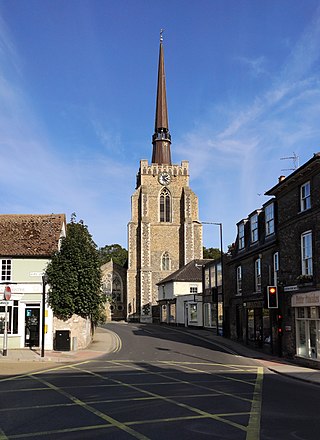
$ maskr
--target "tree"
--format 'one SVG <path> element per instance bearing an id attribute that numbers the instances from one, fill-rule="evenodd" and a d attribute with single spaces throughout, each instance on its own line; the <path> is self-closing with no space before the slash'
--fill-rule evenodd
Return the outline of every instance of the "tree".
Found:
<path id="1" fill-rule="evenodd" d="M 220 249 L 216 248 L 209 248 L 203 247 L 203 258 L 206 259 L 220 259 L 221 257 L 221 253 Z"/>
<path id="2" fill-rule="evenodd" d="M 123 267 L 126 263 L 128 257 L 128 253 L 126 249 L 121 247 L 121 245 L 117 244 L 113 244 L 111 245 L 107 245 L 99 249 L 99 257 L 100 263 L 101 265 L 106 263 L 110 261 L 111 259 L 116 263 Z"/>
<path id="3" fill-rule="evenodd" d="M 89 318 L 93 326 L 97 325 L 104 314 L 104 300 L 101 291 L 101 278 L 100 265 L 97 248 L 89 232 L 87 227 L 82 221 L 76 222 L 74 213 L 71 218 L 71 222 L 67 226 L 67 230 L 66 237 L 62 239 L 61 248 L 53 257 L 47 268 L 46 273 L 50 287 L 48 295 L 48 302 L 54 313 L 59 318 L 65 320 L 76 314 L 84 318 Z"/>

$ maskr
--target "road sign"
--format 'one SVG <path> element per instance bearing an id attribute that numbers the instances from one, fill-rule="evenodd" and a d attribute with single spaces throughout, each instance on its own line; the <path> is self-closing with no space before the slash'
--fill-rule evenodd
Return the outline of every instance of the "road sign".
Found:
<path id="1" fill-rule="evenodd" d="M 8 301 L 11 299 L 11 290 L 10 286 L 6 285 L 8 286 L 5 286 L 4 293 L 4 299 Z"/>

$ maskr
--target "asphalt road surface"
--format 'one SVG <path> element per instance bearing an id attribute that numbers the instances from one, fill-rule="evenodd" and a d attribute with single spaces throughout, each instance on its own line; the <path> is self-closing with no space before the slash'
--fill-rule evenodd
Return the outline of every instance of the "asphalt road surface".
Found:
<path id="1" fill-rule="evenodd" d="M 221 344 L 216 345 L 209 341 L 197 338 L 180 329 L 154 325 L 128 324 L 109 324 L 105 327 L 116 333 L 118 343 L 115 351 L 98 359 L 69 364 L 34 373 L 0 379 L 0 440 L 11 439 L 117 439 L 178 439 L 291 440 L 318 440 L 320 436 L 320 391 L 318 387 L 271 373 L 255 360 L 235 355 Z"/>

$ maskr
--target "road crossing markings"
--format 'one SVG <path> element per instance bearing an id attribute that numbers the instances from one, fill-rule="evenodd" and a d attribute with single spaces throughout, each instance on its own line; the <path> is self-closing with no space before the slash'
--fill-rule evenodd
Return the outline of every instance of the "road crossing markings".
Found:
<path id="1" fill-rule="evenodd" d="M 190 405 L 180 402 L 168 397 L 159 395 L 159 394 L 151 392 L 137 386 L 130 384 L 108 377 L 107 379 L 115 382 L 123 386 L 157 398 L 158 399 L 175 405 L 188 410 L 204 417 L 218 421 L 232 426 L 245 432 L 248 429 L 244 426 L 227 419 L 223 419 L 216 414 L 212 414 L 197 408 L 193 407 Z M 106 379 L 105 377 L 97 373 L 95 373 L 89 370 L 84 370 L 91 374 L 100 378 Z M 185 381 L 180 381 L 183 383 L 187 383 L 192 385 L 192 383 Z M 153 372 L 148 372 L 148 374 L 158 374 Z M 116 361 L 109 361 L 116 364 Z"/>
<path id="2" fill-rule="evenodd" d="M 222 396 L 230 397 L 248 402 L 252 402 L 252 399 L 248 399 L 244 397 L 236 395 L 237 394 L 228 393 L 211 387 L 200 385 L 200 384 L 187 381 L 172 377 L 162 373 L 156 372 L 148 372 L 148 374 L 156 375 L 164 378 L 169 379 L 175 382 L 180 383 L 186 384 L 197 388 L 213 391 L 217 393 Z M 132 366 L 129 367 L 138 370 L 144 370 L 140 367 Z M 115 364 L 119 361 L 109 361 Z"/>
<path id="3" fill-rule="evenodd" d="M 221 378 L 246 384 L 254 386 L 256 384 L 253 382 L 226 376 L 220 374 L 215 372 L 210 372 L 196 368 L 189 367 L 185 365 L 183 365 L 182 368 L 193 371 L 210 375 L 217 377 L 221 377 Z M 178 363 L 174 362 L 167 361 L 166 364 L 171 365 L 178 365 L 176 364 Z M 238 370 L 238 372 L 243 372 L 247 373 L 247 370 Z M 235 371 L 230 371 L 233 372 Z"/>
<path id="4" fill-rule="evenodd" d="M 34 372 L 25 373 L 20 375 L 7 377 L 0 379 L 0 383 L 4 382 L 20 380 L 21 379 L 27 378 L 31 378 L 34 376 L 48 372 L 57 371 L 71 368 L 74 365 L 82 365 L 91 362 L 90 360 L 85 360 L 87 361 L 83 361 L 72 364 L 64 365 L 36 371 Z"/>
<path id="5" fill-rule="evenodd" d="M 258 367 L 256 382 L 254 391 L 254 395 L 248 427 L 247 433 L 246 440 L 255 440 L 260 438 L 260 431 L 261 409 L 261 403 L 263 379 L 263 367 Z"/>
<path id="6" fill-rule="evenodd" d="M 92 413 L 98 417 L 106 421 L 111 425 L 119 429 L 127 432 L 127 433 L 140 440 L 149 440 L 147 437 L 134 430 L 115 419 L 100 411 L 96 409 L 79 399 L 67 392 L 62 389 L 39 377 L 36 377 L 36 381 L 37 380 L 46 385 L 50 388 L 61 394 L 76 404 Z"/>

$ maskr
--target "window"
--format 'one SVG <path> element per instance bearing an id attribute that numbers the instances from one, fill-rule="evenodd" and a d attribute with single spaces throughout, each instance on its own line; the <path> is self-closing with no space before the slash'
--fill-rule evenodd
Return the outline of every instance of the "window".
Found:
<path id="1" fill-rule="evenodd" d="M 273 203 L 265 207 L 265 219 L 266 235 L 270 235 L 274 233 L 274 205 Z"/>
<path id="2" fill-rule="evenodd" d="M 313 232 L 309 231 L 304 233 L 301 236 L 301 251 L 302 271 L 302 275 L 313 275 L 312 253 L 312 233 Z"/>
<path id="3" fill-rule="evenodd" d="M 206 268 L 205 271 L 205 289 L 208 289 L 210 286 L 210 281 L 209 268 Z"/>
<path id="4" fill-rule="evenodd" d="M 197 294 L 198 292 L 198 287 L 196 286 L 190 286 L 190 294 Z"/>
<path id="5" fill-rule="evenodd" d="M 277 251 L 273 256 L 273 281 L 274 285 L 276 285 L 278 284 L 278 280 L 279 264 L 279 254 Z"/>
<path id="6" fill-rule="evenodd" d="M 161 268 L 163 270 L 170 270 L 171 263 L 169 254 L 170 253 L 166 252 L 162 255 Z"/>
<path id="7" fill-rule="evenodd" d="M 311 204 L 310 187 L 310 182 L 307 182 L 301 186 L 300 191 L 300 210 L 303 211 L 307 210 L 307 209 L 311 208 Z"/>
<path id="8" fill-rule="evenodd" d="M 242 267 L 240 266 L 239 265 L 236 269 L 236 273 L 237 287 L 237 294 L 240 295 L 242 294 Z"/>
<path id="9" fill-rule="evenodd" d="M 252 216 L 250 221 L 251 229 L 251 241 L 252 243 L 257 241 L 258 239 L 258 215 L 256 214 Z"/>
<path id="10" fill-rule="evenodd" d="M 261 292 L 261 260 L 259 257 L 256 261 L 255 259 L 255 291 L 257 292 Z"/>
<path id="11" fill-rule="evenodd" d="M 5 259 L 1 260 L 1 281 L 11 281 L 12 268 L 10 259 Z"/>
<path id="12" fill-rule="evenodd" d="M 18 300 L 14 300 L 13 302 L 12 300 L 13 305 L 9 305 L 7 309 L 7 324 L 8 334 L 18 334 L 18 310 L 19 302 Z M 5 322 L 5 306 L 0 306 L 0 334 L 4 334 Z"/>
<path id="13" fill-rule="evenodd" d="M 113 279 L 112 288 L 112 299 L 117 302 L 121 302 L 122 300 L 122 293 L 121 280 L 119 276 L 120 275 L 115 274 Z"/>
<path id="14" fill-rule="evenodd" d="M 210 267 L 210 287 L 212 288 L 216 287 L 216 269 L 215 265 L 214 265 Z"/>
<path id="15" fill-rule="evenodd" d="M 222 284 L 222 269 L 221 262 L 216 265 L 217 273 L 217 286 L 221 286 Z"/>
<path id="16" fill-rule="evenodd" d="M 160 222 L 170 222 L 171 220 L 171 198 L 169 190 L 167 188 L 163 188 L 160 194 Z"/>
<path id="17" fill-rule="evenodd" d="M 241 223 L 238 227 L 239 246 L 239 249 L 243 249 L 245 246 L 245 242 L 244 227 L 244 223 Z"/>

